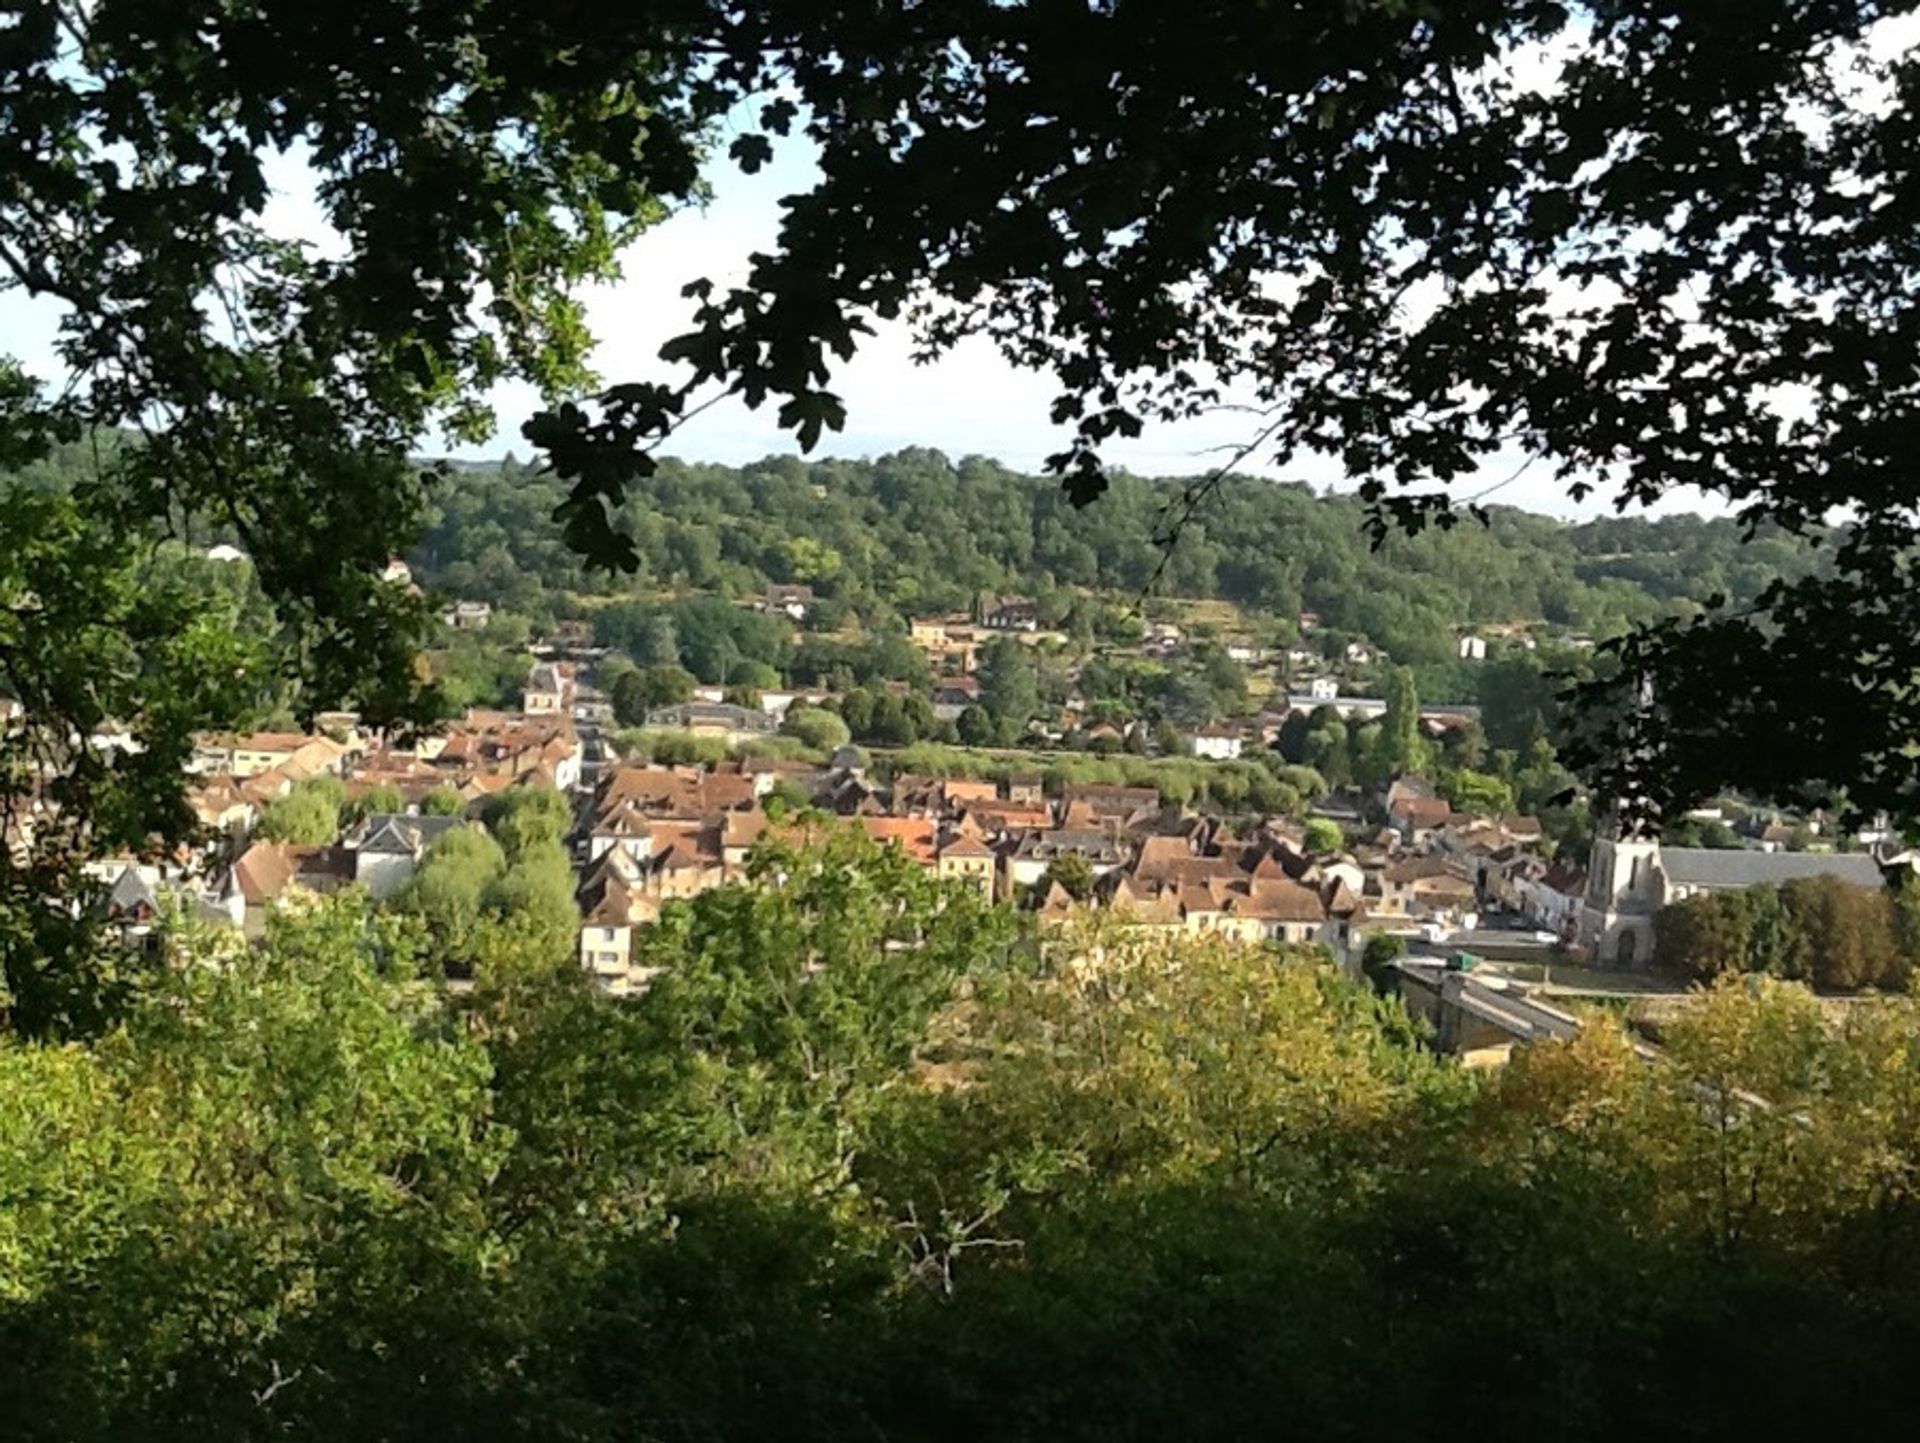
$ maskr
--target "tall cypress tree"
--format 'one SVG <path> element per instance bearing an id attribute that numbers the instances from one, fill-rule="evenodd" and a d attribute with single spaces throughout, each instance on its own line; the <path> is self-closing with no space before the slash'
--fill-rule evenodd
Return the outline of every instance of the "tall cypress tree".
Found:
<path id="1" fill-rule="evenodd" d="M 1387 708 L 1383 720 L 1382 739 L 1390 772 L 1395 775 L 1421 771 L 1426 767 L 1428 750 L 1420 730 L 1418 698 L 1411 669 L 1402 666 L 1394 668 L 1388 679 Z"/>

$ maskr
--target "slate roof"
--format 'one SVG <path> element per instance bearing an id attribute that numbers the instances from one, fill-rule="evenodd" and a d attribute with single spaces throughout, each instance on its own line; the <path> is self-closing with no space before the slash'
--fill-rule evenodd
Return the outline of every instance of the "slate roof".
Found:
<path id="1" fill-rule="evenodd" d="M 776 729 L 776 721 L 763 710 L 721 702 L 717 703 L 696 701 L 654 709 L 646 714 L 645 722 L 648 727 L 675 727 L 690 728 L 698 725 L 723 726 L 733 730 L 770 733 Z"/>
<path id="2" fill-rule="evenodd" d="M 1103 811 L 1129 811 L 1142 808 L 1158 809 L 1160 798 L 1157 789 L 1150 787 L 1134 787 L 1114 784 L 1094 783 L 1068 784 L 1063 790 L 1063 796 L 1068 803 L 1085 800 Z"/>
<path id="3" fill-rule="evenodd" d="M 1118 862 L 1121 858 L 1121 852 L 1116 840 L 1110 833 L 1097 829 L 1062 828 L 1031 833 L 1022 838 L 1016 853 L 1019 857 L 1046 860 L 1071 852 L 1079 853 L 1094 862 Z"/>
<path id="4" fill-rule="evenodd" d="M 359 835 L 358 850 L 379 855 L 394 855 L 417 857 L 450 829 L 465 824 L 465 818 L 456 816 L 373 813 L 366 816 Z"/>
<path id="5" fill-rule="evenodd" d="M 1875 859 L 1868 854 L 1764 852 L 1750 850 L 1662 847 L 1659 862 L 1672 885 L 1714 890 L 1778 884 L 1797 879 L 1829 876 L 1856 885 L 1879 889 L 1885 880 Z"/>
<path id="6" fill-rule="evenodd" d="M 129 865 L 123 869 L 108 895 L 107 903 L 110 913 L 117 915 L 132 912 L 143 906 L 151 911 L 158 911 L 158 899 L 135 867 Z"/>

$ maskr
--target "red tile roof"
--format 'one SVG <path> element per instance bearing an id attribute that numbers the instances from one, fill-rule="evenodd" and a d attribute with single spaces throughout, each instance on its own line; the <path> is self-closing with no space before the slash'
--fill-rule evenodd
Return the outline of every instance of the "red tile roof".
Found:
<path id="1" fill-rule="evenodd" d="M 931 865 L 936 859 L 935 825 L 928 819 L 862 816 L 857 820 L 870 838 L 882 845 L 897 842 L 909 857 L 922 865 Z"/>

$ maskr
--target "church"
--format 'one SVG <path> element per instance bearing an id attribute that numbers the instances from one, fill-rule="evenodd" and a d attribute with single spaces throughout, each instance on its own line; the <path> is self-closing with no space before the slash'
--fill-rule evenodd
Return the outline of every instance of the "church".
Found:
<path id="1" fill-rule="evenodd" d="M 1654 916 L 1662 907 L 1703 892 L 1777 885 L 1800 878 L 1830 876 L 1854 885 L 1877 888 L 1886 884 L 1880 861 L 1867 853 L 1766 852 L 1753 850 L 1665 847 L 1653 838 L 1597 837 L 1592 848 L 1588 885 L 1579 925 L 1579 942 L 1595 962 L 1623 966 L 1644 965 L 1652 956 Z"/>

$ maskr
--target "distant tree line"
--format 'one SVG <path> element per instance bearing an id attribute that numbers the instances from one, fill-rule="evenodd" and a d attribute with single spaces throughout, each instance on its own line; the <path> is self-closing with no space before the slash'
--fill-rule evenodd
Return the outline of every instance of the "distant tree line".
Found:
<path id="1" fill-rule="evenodd" d="M 1525 653 L 1513 662 L 1521 676 L 1487 680 L 1488 664 L 1461 663 L 1456 645 L 1460 628 L 1539 620 L 1558 631 L 1607 635 L 1632 623 L 1692 612 L 1715 594 L 1750 601 L 1775 579 L 1807 573 L 1815 553 L 1781 533 L 1766 531 L 1742 546 L 1739 523 L 1684 514 L 1577 523 L 1496 507 L 1486 528 L 1471 524 L 1369 546 L 1358 500 L 1242 476 L 1221 489 L 1165 556 L 1153 543 L 1161 508 L 1183 483 L 1119 475 L 1100 505 L 1076 511 L 1052 479 L 1023 475 L 986 459 L 912 448 L 872 461 L 772 458 L 740 468 L 666 460 L 614 519 L 633 533 L 641 562 L 635 578 L 586 573 L 548 519 L 564 488 L 523 462 L 459 469 L 433 492 L 428 527 L 411 555 L 425 584 L 545 619 L 569 613 L 578 598 L 706 594 L 738 600 L 762 593 L 769 582 L 809 584 L 817 597 L 809 628 L 831 633 L 851 619 L 883 636 L 903 612 L 967 611 L 982 593 L 1033 597 L 1046 624 L 1071 628 L 1076 601 L 1087 591 L 1131 601 L 1144 594 L 1231 600 L 1264 620 L 1268 640 L 1293 642 L 1299 612 L 1316 611 L 1322 622 L 1304 644 L 1332 656 L 1358 638 L 1416 668 L 1423 693 L 1438 700 L 1475 701 L 1483 684 L 1510 691 L 1556 659 Z M 680 636 L 690 670 L 724 683 L 729 655 L 703 624 Z M 1089 612 L 1083 624 L 1091 636 L 1118 636 L 1126 606 Z M 782 658 L 732 635 L 742 656 L 782 666 Z M 807 678 L 834 664 L 830 648 L 799 661 Z M 871 680 L 862 658 L 845 658 L 857 680 Z M 1552 686 L 1530 708 L 1549 706 Z"/>

